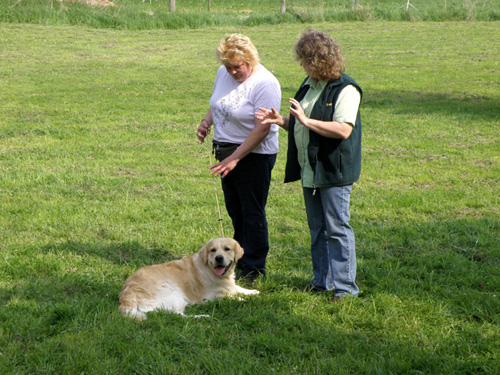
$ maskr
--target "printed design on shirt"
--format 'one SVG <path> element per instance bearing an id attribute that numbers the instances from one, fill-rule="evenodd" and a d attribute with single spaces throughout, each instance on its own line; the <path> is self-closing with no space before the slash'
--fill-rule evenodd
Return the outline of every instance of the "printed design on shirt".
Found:
<path id="1" fill-rule="evenodd" d="M 242 84 L 238 86 L 235 90 L 233 90 L 225 96 L 216 101 L 216 105 L 212 113 L 214 119 L 214 123 L 223 128 L 231 124 L 231 119 L 233 119 L 237 116 L 239 108 L 240 108 L 244 99 L 246 98 L 248 89 L 247 86 Z"/>

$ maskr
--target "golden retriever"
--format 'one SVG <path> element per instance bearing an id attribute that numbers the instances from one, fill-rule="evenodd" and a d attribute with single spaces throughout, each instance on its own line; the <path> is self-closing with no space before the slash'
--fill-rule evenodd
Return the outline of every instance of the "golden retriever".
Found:
<path id="1" fill-rule="evenodd" d="M 146 319 L 146 313 L 155 310 L 165 310 L 184 315 L 184 311 L 187 305 L 200 303 L 218 298 L 240 294 L 258 294 L 259 290 L 249 290 L 236 285 L 234 272 L 236 263 L 243 255 L 243 249 L 235 240 L 228 238 L 217 238 L 209 241 L 195 254 L 181 259 L 162 264 L 145 267 L 140 269 L 127 279 L 119 297 L 120 304 L 119 308 L 122 314 L 140 321 Z"/>

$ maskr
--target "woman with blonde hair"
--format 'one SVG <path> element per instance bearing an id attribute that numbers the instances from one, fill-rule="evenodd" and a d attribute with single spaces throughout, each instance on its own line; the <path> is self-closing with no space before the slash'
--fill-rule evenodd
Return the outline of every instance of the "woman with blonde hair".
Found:
<path id="1" fill-rule="evenodd" d="M 296 57 L 307 75 L 295 96 L 289 100 L 291 107 L 289 116 L 281 116 L 276 108 L 269 107 L 260 109 L 256 114 L 263 124 L 275 123 L 288 131 L 288 147 L 285 182 L 301 180 L 311 240 L 311 251 L 313 267 L 313 278 L 306 291 L 333 291 L 335 300 L 348 296 L 358 295 L 359 289 L 355 282 L 356 264 L 354 233 L 350 225 L 349 203 L 352 184 L 359 179 L 361 166 L 361 126 L 360 107 L 362 91 L 359 85 L 345 73 L 344 59 L 340 47 L 329 35 L 316 30 L 308 30 L 302 34 L 295 46 Z"/>
<path id="2" fill-rule="evenodd" d="M 228 35 L 221 40 L 216 50 L 216 58 L 221 64 L 216 75 L 209 110 L 199 126 L 197 133 L 198 139 L 203 142 L 213 124 L 214 127 L 213 147 L 216 157 L 219 162 L 211 166 L 212 174 L 221 176 L 226 208 L 234 227 L 234 237 L 244 249 L 244 256 L 238 263 L 239 275 L 252 282 L 259 275 L 266 275 L 266 258 L 269 250 L 268 229 L 265 209 L 273 169 L 278 151 L 278 126 L 269 121 L 265 124 L 254 116 L 259 107 L 273 107 L 279 109 L 281 101 L 281 89 L 279 83 L 272 73 L 260 63 L 258 51 L 247 36 L 238 33 Z"/>

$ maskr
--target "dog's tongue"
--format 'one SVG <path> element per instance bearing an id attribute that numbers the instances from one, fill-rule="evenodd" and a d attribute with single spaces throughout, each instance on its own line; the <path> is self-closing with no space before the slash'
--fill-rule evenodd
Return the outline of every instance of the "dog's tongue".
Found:
<path id="1" fill-rule="evenodd" d="M 215 274 L 219 276 L 222 276 L 223 275 L 225 271 L 225 267 L 215 267 L 214 270 Z"/>

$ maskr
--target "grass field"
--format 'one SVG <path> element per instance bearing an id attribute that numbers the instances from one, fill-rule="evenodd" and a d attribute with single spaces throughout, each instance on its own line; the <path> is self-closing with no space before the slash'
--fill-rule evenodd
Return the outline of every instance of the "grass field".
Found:
<path id="1" fill-rule="evenodd" d="M 320 22 L 371 21 L 383 20 L 393 21 L 500 21 L 500 3 L 496 0 L 414 0 L 409 2 L 405 0 L 286 0 L 286 13 L 280 14 L 280 0 L 210 0 L 210 12 L 207 0 L 176 0 L 175 12 L 170 12 L 168 0 L 114 0 L 115 7 L 89 7 L 80 3 L 52 0 L 0 0 L 0 22 L 11 23 L 26 23 L 48 25 L 68 25 L 137 30 L 160 29 L 181 29 L 192 28 L 250 26 L 277 24 L 307 24 Z"/>
<path id="2" fill-rule="evenodd" d="M 303 79 L 303 72 L 293 58 L 292 47 L 303 25 L 135 31 L 0 23 L 0 329 L 0 374 L 10 374 L 434 374 L 499 374 L 500 362 L 500 47 L 499 22 L 438 23 L 348 22 L 313 25 L 332 34 L 343 47 L 349 72 L 365 90 L 363 106 L 364 148 L 362 177 L 352 190 L 351 214 L 357 242 L 359 298 L 330 305 L 328 295 L 311 295 L 297 290 L 308 283 L 312 275 L 305 215 L 299 184 L 282 184 L 287 135 L 280 133 L 281 149 L 273 176 L 268 207 L 271 249 L 268 264 L 268 279 L 256 281 L 262 294 L 239 300 L 223 300 L 189 308 L 187 314 L 211 314 L 211 319 L 189 319 L 156 312 L 140 325 L 118 315 L 118 295 L 125 279 L 139 267 L 188 255 L 198 250 L 207 239 L 220 235 L 207 144 L 199 144 L 194 133 L 207 108 L 217 64 L 212 53 L 223 34 L 236 30 L 250 36 L 260 51 L 263 64 L 282 82 L 283 107 Z M 233 235 L 226 214 L 222 220 L 227 235 Z"/>

